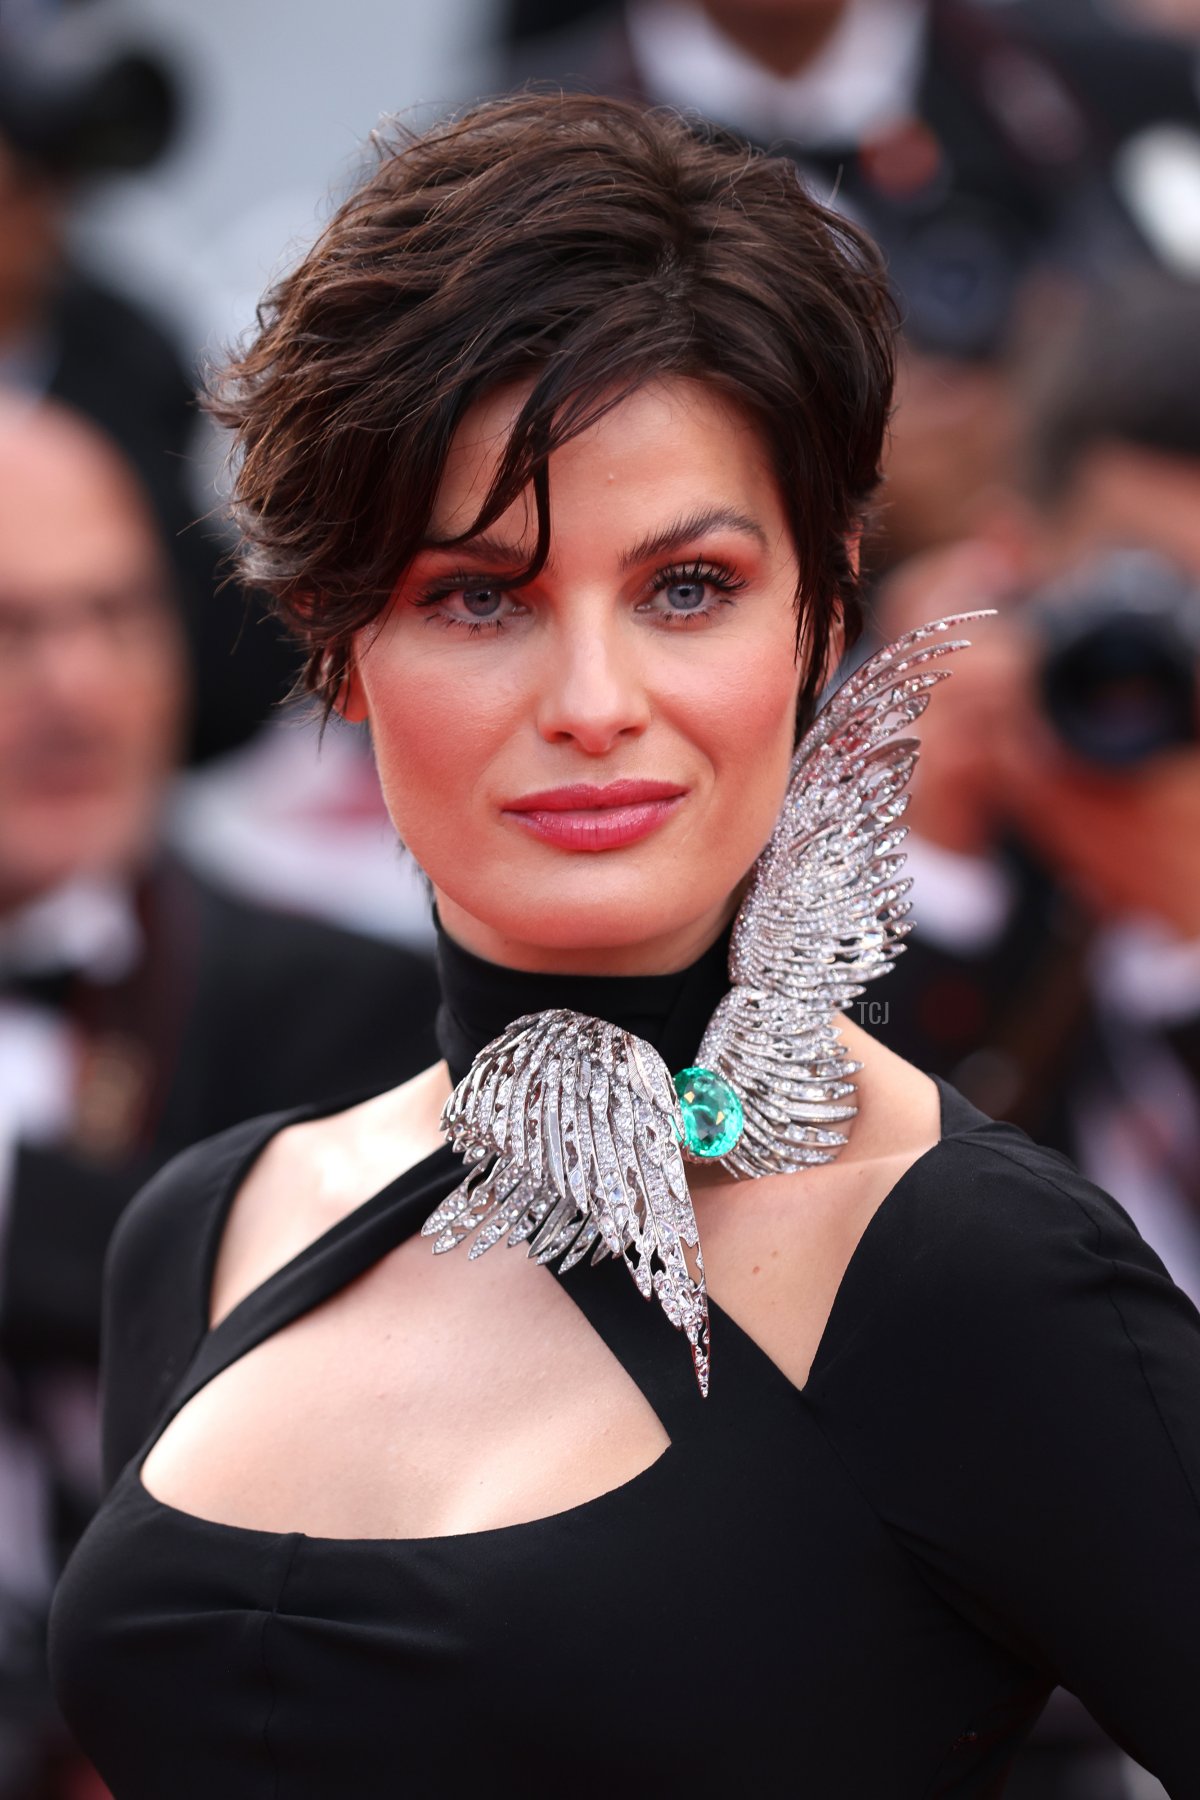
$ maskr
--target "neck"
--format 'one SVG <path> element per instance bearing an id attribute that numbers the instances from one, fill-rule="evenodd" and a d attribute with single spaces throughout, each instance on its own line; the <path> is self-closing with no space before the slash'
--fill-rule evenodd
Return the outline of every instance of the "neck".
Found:
<path id="1" fill-rule="evenodd" d="M 563 1009 L 602 1018 L 652 1043 L 671 1068 L 682 1068 L 693 1060 L 710 1017 L 728 989 L 729 928 L 723 931 L 690 964 L 675 971 L 627 974 L 528 971 L 490 961 L 467 949 L 435 914 L 438 965 L 442 999 L 437 1021 L 438 1042 L 455 1082 L 461 1079 L 480 1050 L 524 1014 Z"/>
<path id="2" fill-rule="evenodd" d="M 705 0 L 705 10 L 722 34 L 754 60 L 783 79 L 798 73 L 824 48 L 846 10 L 848 0 L 815 0 L 786 15 L 777 9 L 743 4 L 741 0 Z"/>

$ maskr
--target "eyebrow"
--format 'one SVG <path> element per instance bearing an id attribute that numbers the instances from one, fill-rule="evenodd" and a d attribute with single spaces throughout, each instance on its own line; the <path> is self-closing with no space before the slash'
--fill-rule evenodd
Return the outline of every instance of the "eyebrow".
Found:
<path id="1" fill-rule="evenodd" d="M 624 570 L 648 562 L 679 549 L 696 539 L 717 531 L 731 531 L 752 538 L 764 552 L 768 547 L 767 535 L 762 526 L 751 516 L 735 508 L 725 507 L 709 507 L 679 519 L 663 529 L 647 535 L 622 556 L 621 565 Z"/>
<path id="2" fill-rule="evenodd" d="M 716 506 L 697 510 L 644 537 L 621 555 L 621 569 L 625 570 L 660 558 L 711 532 L 730 531 L 749 537 L 764 551 L 769 547 L 765 529 L 750 515 L 733 507 Z M 528 564 L 531 554 L 519 546 L 485 531 L 461 542 L 429 539 L 422 543 L 419 554 L 459 552 L 474 559 L 485 561 L 497 568 L 520 569 Z"/>
<path id="3" fill-rule="evenodd" d="M 520 546 L 484 531 L 465 540 L 426 539 L 420 545 L 418 554 L 460 554 L 487 562 L 497 567 L 518 569 L 526 566 L 531 559 L 531 553 Z"/>

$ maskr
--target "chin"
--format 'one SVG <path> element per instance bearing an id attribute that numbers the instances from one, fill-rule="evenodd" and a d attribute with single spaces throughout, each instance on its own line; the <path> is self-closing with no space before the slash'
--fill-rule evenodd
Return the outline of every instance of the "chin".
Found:
<path id="1" fill-rule="evenodd" d="M 583 973 L 594 958 L 608 959 L 608 972 L 638 972 L 641 949 L 657 967 L 687 966 L 713 939 L 731 915 L 759 846 L 747 836 L 746 843 L 727 843 L 721 856 L 711 844 L 702 849 L 693 841 L 661 841 L 609 852 L 571 855 L 539 844 L 480 843 L 478 856 L 467 863 L 443 838 L 427 862 L 410 840 L 409 847 L 435 887 L 445 928 L 470 948 L 479 948 L 485 958 L 502 961 L 520 945 L 527 965 L 541 964 L 540 951 L 556 961 L 578 959 L 574 972 Z"/>
<path id="2" fill-rule="evenodd" d="M 708 868 L 703 882 L 681 879 L 678 862 L 670 871 L 603 871 L 591 860 L 589 868 L 559 874 L 557 879 L 496 881 L 470 892 L 449 885 L 443 892 L 452 905 L 443 921 L 454 936 L 524 948 L 531 966 L 541 951 L 565 971 L 574 961 L 580 974 L 597 958 L 613 973 L 640 971 L 640 952 L 649 952 L 651 963 L 684 966 L 704 949 L 732 909 L 728 899 L 736 881 L 717 887 Z M 503 961 L 502 952 L 484 950 L 480 953 Z M 467 917 L 456 922 L 455 908 Z"/>
<path id="3" fill-rule="evenodd" d="M 550 950 L 572 952 L 627 950 L 690 930 L 696 923 L 690 912 L 683 914 L 633 904 L 619 909 L 609 905 L 580 905 L 565 907 L 559 903 L 542 910 L 526 911 L 492 927 L 507 937 Z"/>

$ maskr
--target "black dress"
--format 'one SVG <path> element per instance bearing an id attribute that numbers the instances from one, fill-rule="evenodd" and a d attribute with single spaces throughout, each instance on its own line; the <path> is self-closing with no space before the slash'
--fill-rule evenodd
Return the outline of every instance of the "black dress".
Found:
<path id="1" fill-rule="evenodd" d="M 223 1220 L 242 1177 L 274 1131 L 330 1108 L 300 1107 L 251 1120 L 184 1152 L 139 1195 L 121 1223 L 110 1259 L 106 1302 L 105 1455 L 110 1491 L 59 1582 L 51 1622 L 50 1663 L 64 1715 L 120 1800 L 399 1800 L 408 1796 L 804 1795 L 807 1800 L 892 1800 L 999 1794 L 1005 1768 L 1057 1681 L 1072 1689 L 1176 1800 L 1200 1798 L 1200 1317 L 1114 1200 L 1013 1126 L 992 1122 L 941 1079 L 942 1138 L 900 1178 L 869 1224 L 848 1266 L 805 1387 L 799 1390 L 714 1301 L 711 1397 L 699 1398 L 684 1340 L 615 1265 L 581 1263 L 562 1284 L 650 1401 L 672 1442 L 654 1464 L 616 1489 L 539 1521 L 444 1538 L 333 1539 L 208 1522 L 155 1499 L 138 1479 L 142 1458 L 186 1399 L 250 1348 L 332 1295 L 415 1231 L 462 1170 L 445 1147 L 348 1213 L 207 1331 L 209 1286 Z M 651 1036 L 672 1068 L 689 1059 L 722 986 L 723 944 L 680 976 L 610 981 L 516 976 L 443 946 L 442 1038 L 453 1070 L 518 1013 L 565 1002 Z"/>

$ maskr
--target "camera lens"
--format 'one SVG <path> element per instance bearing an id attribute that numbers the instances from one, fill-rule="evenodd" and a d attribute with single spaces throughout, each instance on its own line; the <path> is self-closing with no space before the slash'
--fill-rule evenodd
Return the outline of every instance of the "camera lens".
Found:
<path id="1" fill-rule="evenodd" d="M 1197 741 L 1197 657 L 1200 646 L 1200 596 L 1185 575 L 1157 555 L 1120 550 L 1094 562 L 1027 601 L 1027 616 L 1041 637 L 1040 687 L 1043 709 L 1062 741 L 1084 760 L 1106 767 L 1132 767 L 1168 749 Z"/>

